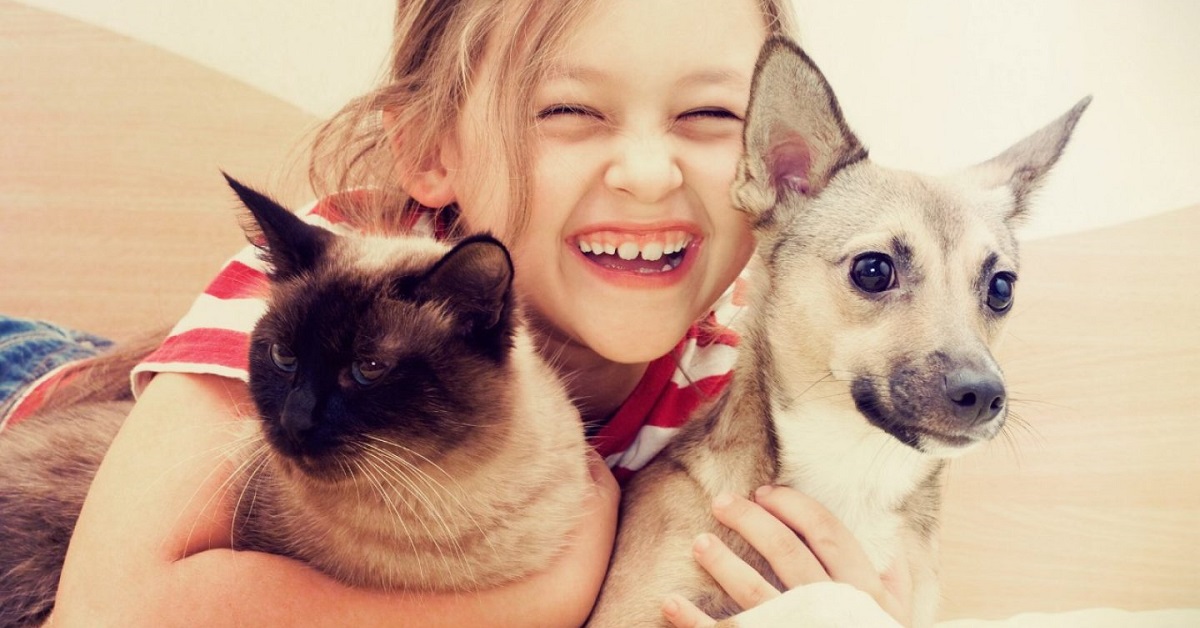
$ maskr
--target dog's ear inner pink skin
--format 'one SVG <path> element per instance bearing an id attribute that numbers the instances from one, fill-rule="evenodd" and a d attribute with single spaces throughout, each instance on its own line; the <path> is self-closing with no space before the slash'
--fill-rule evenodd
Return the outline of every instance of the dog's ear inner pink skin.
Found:
<path id="1" fill-rule="evenodd" d="M 802 137 L 795 135 L 774 143 L 770 148 L 767 160 L 772 186 L 781 192 L 785 190 L 807 196 L 812 192 L 810 173 L 812 159 L 809 147 Z"/>

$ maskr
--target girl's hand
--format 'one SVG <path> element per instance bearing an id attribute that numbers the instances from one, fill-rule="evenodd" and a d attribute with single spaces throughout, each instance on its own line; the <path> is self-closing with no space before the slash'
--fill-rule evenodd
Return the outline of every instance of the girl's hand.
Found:
<path id="1" fill-rule="evenodd" d="M 855 537 L 836 517 L 815 500 L 787 487 L 762 487 L 755 492 L 754 501 L 735 496 L 722 496 L 714 501 L 713 512 L 718 521 L 737 532 L 768 561 L 777 577 L 789 590 L 816 583 L 840 582 L 868 594 L 855 599 L 854 604 L 881 607 L 894 622 L 907 623 L 910 616 L 911 590 L 906 563 L 902 554 L 885 575 L 878 574 Z M 781 592 L 735 554 L 714 535 L 705 534 L 698 537 L 693 547 L 696 560 L 743 609 L 752 609 L 781 596 Z M 681 598 L 673 598 L 664 605 L 664 615 L 677 628 L 712 625 L 714 621 L 689 602 Z M 798 595 L 787 595 L 788 600 L 780 600 L 768 606 L 798 606 Z M 878 615 L 874 625 L 882 625 Z M 861 609 L 869 615 L 871 609 Z"/>

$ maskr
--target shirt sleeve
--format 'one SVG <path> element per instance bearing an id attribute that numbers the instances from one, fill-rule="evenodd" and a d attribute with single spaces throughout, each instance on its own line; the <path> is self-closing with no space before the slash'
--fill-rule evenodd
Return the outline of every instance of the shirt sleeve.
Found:
<path id="1" fill-rule="evenodd" d="M 255 247 L 248 245 L 228 261 L 158 348 L 131 371 L 131 384 L 134 395 L 140 395 L 154 375 L 166 372 L 215 375 L 247 382 L 250 336 L 256 324 L 266 311 L 269 291 L 268 269 Z M 342 209 L 343 203 L 363 201 L 370 193 L 360 190 L 332 196 L 310 204 L 296 213 L 309 223 L 343 235 L 355 231 L 348 222 Z M 408 233 L 430 237 L 441 237 L 449 231 L 438 222 L 436 213 L 428 208 L 418 207 L 404 217 L 403 229 Z"/>
<path id="2" fill-rule="evenodd" d="M 266 311 L 269 288 L 266 265 L 255 246 L 249 244 L 223 265 L 217 275 L 197 298 L 183 318 L 177 323 L 160 346 L 131 371 L 131 387 L 134 395 L 138 397 L 156 374 L 165 373 L 209 374 L 247 382 L 250 335 L 258 321 Z M 330 198 L 320 202 L 313 202 L 297 213 L 307 222 L 334 231 L 340 231 L 340 220 L 335 203 Z"/>
<path id="3" fill-rule="evenodd" d="M 224 264 L 216 277 L 193 303 L 185 315 L 170 332 L 162 344 L 133 369 L 131 374 L 133 394 L 139 395 L 155 374 L 168 372 L 214 375 L 248 381 L 248 354 L 250 334 L 258 320 L 266 310 L 268 286 L 265 263 L 259 259 L 256 247 L 248 246 Z"/>

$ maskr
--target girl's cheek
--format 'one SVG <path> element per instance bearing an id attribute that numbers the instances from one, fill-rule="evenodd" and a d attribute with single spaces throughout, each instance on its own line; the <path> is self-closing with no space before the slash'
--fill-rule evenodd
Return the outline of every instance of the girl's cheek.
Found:
<path id="1" fill-rule="evenodd" d="M 690 172 L 694 186 L 698 182 L 716 194 L 724 195 L 722 205 L 732 207 L 732 202 L 729 192 L 735 178 L 737 166 L 741 154 L 740 142 L 734 143 L 711 144 L 695 147 L 687 153 L 685 164 L 685 172 Z"/>
<path id="2" fill-rule="evenodd" d="M 568 143 L 548 142 L 541 145 L 535 155 L 535 167 L 534 192 L 535 198 L 554 198 L 573 193 L 579 188 L 598 178 L 603 172 L 605 161 L 603 149 L 597 142 L 584 142 Z"/>

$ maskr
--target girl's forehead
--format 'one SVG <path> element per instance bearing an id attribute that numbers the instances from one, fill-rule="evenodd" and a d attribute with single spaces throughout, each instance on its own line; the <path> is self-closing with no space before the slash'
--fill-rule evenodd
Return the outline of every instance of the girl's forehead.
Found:
<path id="1" fill-rule="evenodd" d="M 602 0 L 580 18 L 573 33 L 564 40 L 560 49 L 551 57 L 546 78 L 592 82 L 615 76 L 672 73 L 680 80 L 696 83 L 729 83 L 742 86 L 747 84 L 759 49 L 766 36 L 766 21 L 759 0 Z"/>
<path id="2" fill-rule="evenodd" d="M 624 70 L 649 71 L 655 68 L 646 64 L 685 65 L 686 61 L 717 68 L 736 68 L 737 73 L 749 72 L 767 35 L 767 22 L 759 0 L 600 0 L 575 20 L 574 27 L 550 56 L 550 76 L 587 79 L 587 73 Z"/>

